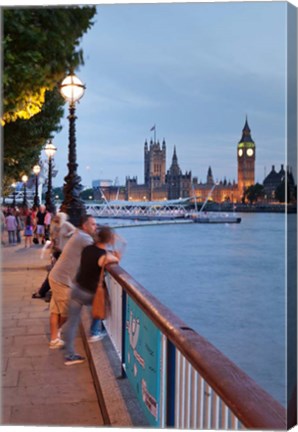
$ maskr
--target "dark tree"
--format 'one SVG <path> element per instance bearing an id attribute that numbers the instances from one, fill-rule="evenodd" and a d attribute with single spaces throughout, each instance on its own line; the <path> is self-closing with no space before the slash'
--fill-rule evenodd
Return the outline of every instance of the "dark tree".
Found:
<path id="1" fill-rule="evenodd" d="M 61 7 L 3 8 L 3 112 L 2 119 L 4 147 L 3 152 L 3 161 L 2 194 L 5 195 L 6 188 L 15 180 L 19 180 L 21 175 L 25 173 L 29 174 L 34 164 L 38 162 L 40 151 L 48 139 L 56 132 L 60 131 L 60 122 L 64 112 L 64 101 L 58 91 L 58 85 L 70 70 L 74 70 L 79 66 L 84 64 L 82 51 L 79 47 L 82 36 L 93 24 L 92 19 L 96 12 L 96 8 L 87 6 L 78 7 Z"/>

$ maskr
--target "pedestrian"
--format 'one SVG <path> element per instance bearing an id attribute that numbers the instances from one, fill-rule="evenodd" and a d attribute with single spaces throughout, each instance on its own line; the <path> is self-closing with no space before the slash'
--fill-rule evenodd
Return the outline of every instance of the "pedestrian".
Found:
<path id="1" fill-rule="evenodd" d="M 5 230 L 6 222 L 5 216 L 2 207 L 0 210 L 0 216 L 1 232 L 1 244 L 4 245 L 5 245 L 4 234 Z"/>
<path id="2" fill-rule="evenodd" d="M 11 213 L 13 212 L 9 211 L 6 217 L 6 226 L 8 233 L 8 240 L 10 245 L 12 245 L 16 243 L 16 239 L 17 225 L 16 217 Z"/>
<path id="3" fill-rule="evenodd" d="M 75 226 L 71 224 L 68 220 L 68 216 L 65 212 L 60 212 L 52 218 L 51 222 L 50 231 L 50 244 L 52 260 L 52 268 L 58 259 L 61 254 L 63 249 L 67 242 L 75 231 L 76 230 Z M 49 271 L 46 278 L 39 289 L 32 294 L 32 298 L 44 298 L 49 299 L 51 293 L 49 293 L 50 289 L 49 280 L 48 281 Z"/>
<path id="4" fill-rule="evenodd" d="M 71 290 L 80 262 L 82 250 L 88 245 L 93 244 L 94 240 L 93 237 L 96 230 L 96 220 L 90 215 L 84 215 L 81 219 L 79 227 L 68 241 L 65 246 L 58 260 L 49 273 L 49 281 L 52 293 L 50 305 L 50 333 L 51 333 L 49 346 L 52 350 L 61 347 L 65 344 L 61 338 L 61 328 L 67 319 L 70 294 Z"/>
<path id="5" fill-rule="evenodd" d="M 21 214 L 19 210 L 15 210 L 15 216 L 17 224 L 16 235 L 16 240 L 19 245 L 21 242 L 21 232 L 24 228 L 24 225 L 23 220 L 21 216 Z"/>
<path id="6" fill-rule="evenodd" d="M 96 233 L 95 243 L 84 248 L 81 257 L 80 265 L 72 291 L 69 306 L 69 315 L 65 330 L 66 354 L 64 364 L 68 366 L 84 362 L 85 358 L 75 352 L 74 344 L 75 338 L 80 320 L 82 305 L 91 306 L 99 281 L 102 266 L 113 263 L 118 263 L 120 258 L 120 252 L 116 251 L 112 253 L 107 250 L 108 246 L 113 246 L 115 242 L 115 237 L 111 228 L 107 226 L 99 227 Z"/>
<path id="7" fill-rule="evenodd" d="M 46 208 L 44 221 L 45 231 L 45 240 L 49 240 L 50 236 L 50 226 L 52 217 L 52 213 L 47 209 Z"/>
<path id="8" fill-rule="evenodd" d="M 25 244 L 25 248 L 30 247 L 32 246 L 33 228 L 34 223 L 31 211 L 27 209 L 25 212 L 25 224 L 24 230 Z"/>
<path id="9" fill-rule="evenodd" d="M 74 233 L 76 229 L 74 225 L 69 222 L 69 216 L 65 213 L 60 211 L 57 215 L 59 219 L 59 228 L 57 233 L 56 231 L 56 236 L 54 240 L 54 235 L 52 232 L 52 239 L 54 243 L 55 241 L 55 249 L 60 255 L 67 242 Z"/>
<path id="10" fill-rule="evenodd" d="M 36 214 L 36 232 L 37 244 L 40 243 L 44 244 L 45 242 L 45 224 L 46 208 L 44 205 L 40 205 L 39 209 Z"/>

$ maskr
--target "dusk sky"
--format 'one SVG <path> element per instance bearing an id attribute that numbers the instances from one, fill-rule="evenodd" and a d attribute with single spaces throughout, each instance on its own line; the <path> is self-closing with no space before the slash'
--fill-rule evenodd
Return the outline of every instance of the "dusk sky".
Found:
<path id="1" fill-rule="evenodd" d="M 256 144 L 256 182 L 262 183 L 265 175 L 269 173 L 273 164 L 279 170 L 281 164 L 285 164 L 286 104 L 286 51 L 287 29 L 286 24 L 287 2 L 231 2 L 226 3 L 114 4 L 98 4 L 94 25 L 82 39 L 85 63 L 76 73 L 86 86 L 86 92 L 77 107 L 76 114 L 78 173 L 82 179 L 82 185 L 91 186 L 92 180 L 107 179 L 124 184 L 126 176 L 137 176 L 139 184 L 144 182 L 144 142 L 154 137 L 150 129 L 156 124 L 156 137 L 160 142 L 165 138 L 167 146 L 167 157 L 166 168 L 170 166 L 175 145 L 181 172 L 192 170 L 192 175 L 205 182 L 209 165 L 215 180 L 237 180 L 237 163 L 236 150 L 247 115 L 252 137 Z M 53 142 L 59 148 L 54 159 L 59 173 L 52 183 L 60 187 L 67 172 L 68 134 L 68 106 L 66 105 L 62 132 L 54 136 Z"/>

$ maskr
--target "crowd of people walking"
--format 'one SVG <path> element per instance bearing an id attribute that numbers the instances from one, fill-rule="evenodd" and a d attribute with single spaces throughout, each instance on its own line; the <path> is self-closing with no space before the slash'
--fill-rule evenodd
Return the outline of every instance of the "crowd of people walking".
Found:
<path id="1" fill-rule="evenodd" d="M 52 216 L 45 206 L 43 205 L 37 207 L 33 207 L 30 209 L 26 207 L 22 208 L 1 207 L 1 241 L 2 245 L 14 246 L 22 243 L 22 238 L 23 236 L 24 247 L 27 248 L 31 247 L 35 244 L 45 244 L 46 240 L 49 239 L 49 230 Z"/>
<path id="2" fill-rule="evenodd" d="M 96 221 L 91 215 L 83 215 L 77 228 L 71 224 L 66 213 L 62 212 L 51 214 L 43 204 L 37 208 L 25 209 L 1 208 L 1 223 L 2 243 L 11 246 L 21 244 L 24 237 L 24 247 L 29 248 L 38 244 L 50 250 L 51 264 L 41 287 L 32 294 L 32 298 L 44 298 L 50 302 L 50 334 L 49 349 L 65 349 L 65 366 L 84 362 L 85 358 L 76 352 L 74 342 L 80 319 L 81 310 L 83 305 L 87 306 L 90 311 L 102 268 L 106 265 L 119 262 L 126 242 L 110 228 L 106 226 L 97 226 Z M 102 321 L 91 317 L 89 342 L 95 342 L 101 340 L 106 334 Z M 7 244 L 4 238 L 5 231 L 7 231 Z"/>

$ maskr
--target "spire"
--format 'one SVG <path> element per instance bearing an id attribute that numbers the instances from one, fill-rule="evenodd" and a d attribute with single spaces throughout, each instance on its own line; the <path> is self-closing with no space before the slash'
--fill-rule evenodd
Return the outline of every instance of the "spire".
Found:
<path id="1" fill-rule="evenodd" d="M 174 150 L 172 159 L 172 163 L 169 172 L 170 170 L 171 175 L 179 175 L 181 172 L 180 168 L 178 164 L 178 160 L 176 152 L 176 146 L 174 146 Z"/>
<path id="2" fill-rule="evenodd" d="M 174 146 L 174 151 L 172 160 L 173 164 L 175 161 L 175 164 L 178 164 L 178 160 L 176 152 L 176 146 Z"/>
<path id="3" fill-rule="evenodd" d="M 254 143 L 254 142 L 251 137 L 251 131 L 249 127 L 248 122 L 247 116 L 246 114 L 246 119 L 244 127 L 242 131 L 242 137 L 239 143 L 244 142 L 249 142 Z"/>
<path id="4" fill-rule="evenodd" d="M 214 184 L 213 174 L 212 173 L 211 166 L 209 166 L 207 174 L 207 184 Z"/>

